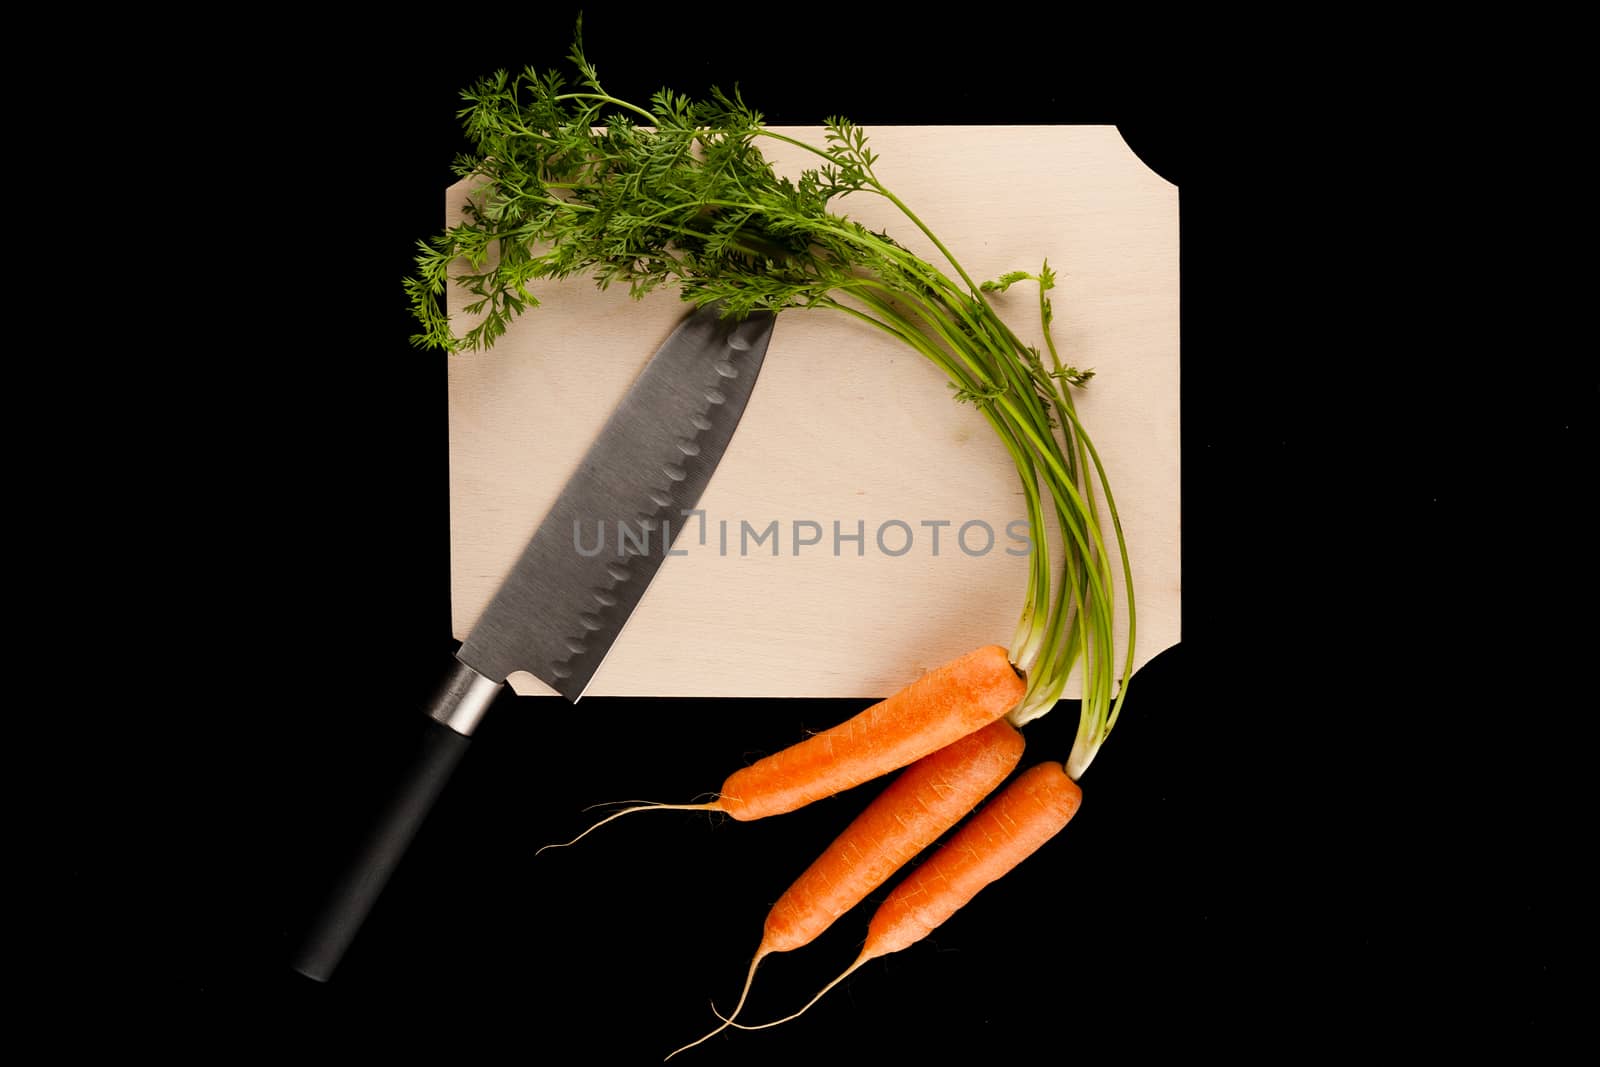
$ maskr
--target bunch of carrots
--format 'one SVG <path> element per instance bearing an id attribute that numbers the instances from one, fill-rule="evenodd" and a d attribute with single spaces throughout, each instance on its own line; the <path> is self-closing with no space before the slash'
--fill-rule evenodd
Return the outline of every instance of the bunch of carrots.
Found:
<path id="1" fill-rule="evenodd" d="M 479 179 L 464 222 L 420 246 L 417 275 L 406 281 L 422 345 L 454 352 L 491 345 L 517 315 L 537 304 L 526 283 L 589 273 L 601 286 L 623 281 L 636 297 L 670 284 L 695 304 L 720 303 L 729 315 L 802 308 L 838 311 L 900 340 L 945 372 L 958 400 L 975 405 L 1015 460 L 1027 509 L 1032 549 L 1025 605 L 1009 648 L 987 645 L 939 668 L 847 721 L 732 774 L 708 804 L 631 805 L 596 824 L 643 809 L 709 810 L 745 821 L 783 813 L 904 768 L 772 907 L 737 1005 L 715 1030 L 756 1028 L 736 1021 L 763 958 L 806 945 L 994 795 L 890 892 L 872 918 L 860 957 L 817 997 L 870 960 L 914 944 L 1060 832 L 1080 806 L 1079 779 L 1116 723 L 1132 668 L 1135 627 L 1128 555 L 1104 467 L 1076 414 L 1069 387 L 1084 388 L 1093 372 L 1063 364 L 1051 337 L 1053 272 L 1016 271 L 980 285 L 911 209 L 878 180 L 864 132 L 844 119 L 830 120 L 820 147 L 769 130 L 735 95 L 695 102 L 664 89 L 645 108 L 607 94 L 578 42 L 571 54 L 581 80 L 570 90 L 556 73 L 495 74 L 468 89 L 461 115 L 478 151 L 457 161 L 459 175 Z M 1083 688 L 1076 739 L 1065 762 L 1044 761 L 1013 777 L 1025 747 L 1018 728 L 1053 709 L 1078 669 Z M 948 271 L 830 209 L 831 202 L 850 195 L 883 196 L 939 250 Z M 990 301 L 1025 280 L 1036 284 L 1048 358 L 1018 338 Z M 795 180 L 777 175 L 756 146 L 762 137 L 804 148 L 822 161 Z M 459 336 L 439 301 L 449 283 L 470 291 L 476 324 Z M 1115 651 L 1116 561 L 1126 597 L 1127 646 L 1122 658 Z M 1061 557 L 1050 559 L 1049 519 L 1060 535 Z M 1102 532 L 1102 503 L 1117 545 L 1114 557 Z"/>
<path id="2" fill-rule="evenodd" d="M 719 1027 L 670 1054 L 669 1058 L 729 1028 L 761 1029 L 794 1019 L 866 962 L 913 945 L 951 917 L 986 886 L 1001 878 L 1063 829 L 1079 808 L 1082 791 L 1060 762 L 1042 761 L 1016 777 L 955 834 L 899 883 L 875 911 L 859 958 L 794 1015 L 756 1026 L 737 1023 L 760 962 L 769 955 L 809 944 L 965 817 L 1014 772 L 1024 752 L 1024 737 L 1005 717 L 1019 706 L 1026 688 L 1004 648 L 984 646 L 927 673 L 908 686 L 844 722 L 731 774 L 712 801 L 696 804 L 636 804 L 614 812 L 565 845 L 622 815 L 645 810 L 715 811 L 743 822 L 786 813 L 892 772 L 902 770 L 780 897 L 769 913 L 737 1004 Z"/>
<path id="3" fill-rule="evenodd" d="M 928 673 L 905 688 L 842 723 L 731 774 L 714 800 L 703 804 L 637 804 L 610 815 L 595 827 L 629 812 L 654 809 L 718 811 L 742 821 L 786 813 L 904 767 L 898 777 L 872 801 L 784 893 L 769 911 L 737 1005 L 715 1030 L 670 1055 L 695 1046 L 728 1028 L 761 1029 L 794 1019 L 866 962 L 913 945 L 946 921 L 986 886 L 1001 878 L 1063 829 L 1080 806 L 1081 790 L 1060 762 L 1042 761 L 1016 777 L 956 833 L 895 887 L 876 910 L 858 959 L 793 1015 L 754 1027 L 737 1022 L 761 961 L 772 953 L 790 951 L 809 944 L 960 821 L 1009 777 L 1024 755 L 1024 737 L 1004 716 L 1018 707 L 1026 688 L 1003 647 L 984 646 Z"/>

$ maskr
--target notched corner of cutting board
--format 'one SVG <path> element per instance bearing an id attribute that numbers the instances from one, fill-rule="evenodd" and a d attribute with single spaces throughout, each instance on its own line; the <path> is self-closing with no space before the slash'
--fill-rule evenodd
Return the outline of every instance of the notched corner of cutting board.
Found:
<path id="1" fill-rule="evenodd" d="M 1180 183 L 1171 176 L 1176 159 L 1171 153 L 1173 130 L 1169 127 L 1146 127 L 1139 125 L 1134 126 L 1134 136 L 1130 137 L 1128 129 L 1123 125 L 1113 126 L 1124 148 L 1148 173 L 1176 191 Z"/>

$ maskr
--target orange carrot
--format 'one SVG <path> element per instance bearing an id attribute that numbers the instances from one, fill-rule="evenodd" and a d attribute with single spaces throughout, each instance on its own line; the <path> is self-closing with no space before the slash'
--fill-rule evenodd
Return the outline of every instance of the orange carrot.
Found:
<path id="1" fill-rule="evenodd" d="M 1001 646 L 983 646 L 928 673 L 895 694 L 837 725 L 729 775 L 716 799 L 702 804 L 647 804 L 628 807 L 595 824 L 568 845 L 612 819 L 639 810 L 716 810 L 743 821 L 789 812 L 905 766 L 980 729 L 1006 714 L 1021 700 L 1026 687 Z"/>
<path id="2" fill-rule="evenodd" d="M 869 805 L 777 901 L 766 920 L 762 951 L 790 951 L 812 941 L 831 924 L 962 818 L 1008 776 L 1020 760 L 1025 744 L 1022 735 L 1003 718 L 927 756 L 908 768 Z"/>
<path id="3" fill-rule="evenodd" d="M 971 810 L 1009 775 L 1023 755 L 1024 737 L 1003 718 L 915 762 L 897 777 L 829 846 L 777 901 L 766 918 L 762 940 L 754 955 L 738 1004 L 722 1025 L 683 1049 L 703 1042 L 731 1024 L 745 1002 L 758 964 L 770 953 L 794 950 L 812 941 Z"/>
<path id="4" fill-rule="evenodd" d="M 763 1029 L 798 1017 L 841 981 L 870 960 L 911 946 L 947 920 L 985 887 L 1005 875 L 1066 826 L 1080 805 L 1081 791 L 1059 762 L 1035 765 L 1002 790 L 936 852 L 895 887 L 872 917 L 863 949 L 856 961 L 794 1015 L 756 1026 L 730 1023 L 739 1029 Z"/>
<path id="5" fill-rule="evenodd" d="M 1011 666 L 1005 649 L 987 645 L 940 667 L 845 722 L 732 774 L 726 781 L 715 805 L 736 819 L 747 820 L 787 812 L 905 766 L 981 728 L 1010 711 L 1023 697 L 1026 684 Z"/>

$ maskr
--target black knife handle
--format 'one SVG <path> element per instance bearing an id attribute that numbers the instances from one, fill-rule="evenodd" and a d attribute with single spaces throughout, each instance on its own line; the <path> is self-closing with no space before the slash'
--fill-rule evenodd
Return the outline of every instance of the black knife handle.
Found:
<path id="1" fill-rule="evenodd" d="M 294 958 L 293 969 L 317 981 L 329 980 L 469 745 L 471 731 L 503 684 L 490 682 L 460 663 L 434 701 L 411 753 L 408 767 L 314 916 Z"/>

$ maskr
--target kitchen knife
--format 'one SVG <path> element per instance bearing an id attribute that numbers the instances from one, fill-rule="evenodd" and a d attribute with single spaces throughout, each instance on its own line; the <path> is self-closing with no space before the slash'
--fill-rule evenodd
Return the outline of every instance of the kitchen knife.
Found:
<path id="1" fill-rule="evenodd" d="M 688 519 L 733 435 L 760 370 L 775 316 L 759 311 L 739 321 L 722 318 L 716 305 L 693 312 L 675 329 L 632 384 L 459 650 L 452 672 L 429 706 L 408 772 L 329 893 L 292 961 L 295 970 L 323 982 L 332 974 L 466 748 L 474 730 L 513 670 L 529 671 L 572 702 L 580 699 Z"/>

